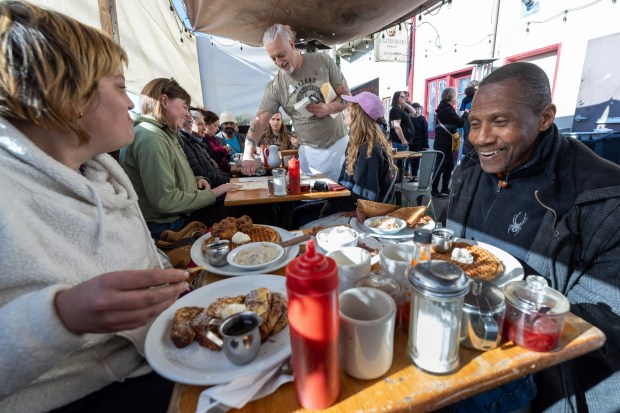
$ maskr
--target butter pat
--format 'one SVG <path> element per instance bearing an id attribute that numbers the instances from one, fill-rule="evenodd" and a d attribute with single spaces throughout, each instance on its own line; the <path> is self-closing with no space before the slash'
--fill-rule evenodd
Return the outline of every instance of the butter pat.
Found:
<path id="1" fill-rule="evenodd" d="M 224 319 L 230 316 L 231 315 L 245 311 L 246 311 L 246 305 L 242 304 L 233 303 L 233 304 L 228 305 L 221 310 L 219 316 L 219 318 Z"/>
<path id="2" fill-rule="evenodd" d="M 466 249 L 464 248 L 454 248 L 451 255 L 451 259 L 454 261 L 464 264 L 472 264 L 474 261 L 473 255 Z"/>
<path id="3" fill-rule="evenodd" d="M 251 241 L 251 238 L 246 234 L 242 232 L 236 232 L 232 237 L 231 241 L 234 243 L 239 245 L 247 243 Z"/>

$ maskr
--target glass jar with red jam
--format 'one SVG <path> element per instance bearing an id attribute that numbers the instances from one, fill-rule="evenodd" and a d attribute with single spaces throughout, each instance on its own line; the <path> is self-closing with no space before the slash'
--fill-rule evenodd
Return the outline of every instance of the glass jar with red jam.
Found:
<path id="1" fill-rule="evenodd" d="M 506 299 L 506 311 L 503 334 L 506 338 L 518 345 L 533 351 L 546 352 L 552 351 L 556 348 L 560 338 L 566 313 L 571 309 L 567 298 L 556 290 L 548 286 L 546 280 L 540 276 L 528 276 L 525 281 L 510 282 L 502 288 Z"/>

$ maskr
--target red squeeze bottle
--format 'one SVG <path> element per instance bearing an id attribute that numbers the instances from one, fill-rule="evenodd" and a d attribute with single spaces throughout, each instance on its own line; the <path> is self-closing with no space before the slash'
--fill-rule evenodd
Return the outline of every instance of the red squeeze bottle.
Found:
<path id="1" fill-rule="evenodd" d="M 300 169 L 299 160 L 293 156 L 288 163 L 289 187 L 289 194 L 296 195 L 301 193 L 300 180 Z"/>
<path id="2" fill-rule="evenodd" d="M 323 409 L 332 405 L 338 397 L 340 390 L 340 370 L 338 344 L 339 337 L 338 274 L 337 264 L 333 259 L 316 253 L 313 239 L 309 240 L 306 247 L 306 254 L 296 258 L 286 266 L 286 282 L 288 301 L 288 318 L 292 351 L 292 364 L 297 398 L 302 407 L 309 409 Z"/>

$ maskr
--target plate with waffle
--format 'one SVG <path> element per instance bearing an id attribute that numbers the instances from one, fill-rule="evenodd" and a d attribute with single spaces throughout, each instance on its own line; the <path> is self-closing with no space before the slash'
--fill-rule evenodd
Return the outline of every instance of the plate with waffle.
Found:
<path id="1" fill-rule="evenodd" d="M 244 269 L 233 266 L 229 264 L 219 267 L 212 266 L 208 261 L 204 252 L 204 247 L 218 238 L 230 240 L 230 250 L 231 252 L 241 245 L 251 242 L 268 242 L 277 243 L 293 238 L 294 234 L 284 229 L 273 226 L 253 224 L 251 221 L 247 221 L 244 217 L 238 218 L 228 218 L 214 225 L 211 231 L 196 240 L 192 246 L 189 254 L 196 265 L 203 265 L 209 273 L 227 276 L 240 276 L 254 274 L 267 273 L 278 269 L 289 263 L 299 252 L 299 244 L 294 245 L 286 248 L 284 256 L 263 268 L 252 270 Z M 245 234 L 250 239 L 245 242 L 241 243 L 235 243 L 237 233 Z"/>
<path id="2" fill-rule="evenodd" d="M 502 250 L 486 243 L 462 238 L 456 238 L 450 251 L 443 253 L 432 251 L 432 258 L 447 261 L 460 267 L 470 278 L 477 279 L 485 279 L 501 287 L 509 282 L 521 280 L 524 278 L 524 270 L 520 263 L 514 257 Z M 467 250 L 473 257 L 474 261 L 470 264 L 458 262 L 452 259 L 452 253 L 455 248 L 461 248 Z"/>
<path id="3" fill-rule="evenodd" d="M 157 317 L 151 325 L 147 334 L 145 344 L 146 358 L 155 371 L 164 377 L 177 382 L 194 385 L 204 385 L 225 384 L 237 379 L 253 375 L 263 371 L 267 372 L 290 356 L 291 352 L 289 327 L 282 315 L 287 311 L 285 306 L 275 313 L 275 298 L 286 299 L 286 276 L 258 274 L 242 278 L 228 278 L 202 287 L 187 294 L 179 299 Z M 197 319 L 179 320 L 179 310 L 185 308 L 186 312 L 201 311 L 201 315 L 213 316 L 217 318 L 225 318 L 240 302 L 239 297 L 244 299 L 243 307 L 250 308 L 268 320 L 274 315 L 277 319 L 270 332 L 261 333 L 262 344 L 258 356 L 251 363 L 243 365 L 233 365 L 222 352 L 214 349 L 205 340 L 206 334 L 201 336 L 197 332 L 202 322 Z M 181 329 L 190 329 L 193 333 L 186 337 Z M 257 294 L 251 305 L 248 299 L 253 292 Z M 217 310 L 218 305 L 222 309 L 211 315 L 211 310 Z"/>

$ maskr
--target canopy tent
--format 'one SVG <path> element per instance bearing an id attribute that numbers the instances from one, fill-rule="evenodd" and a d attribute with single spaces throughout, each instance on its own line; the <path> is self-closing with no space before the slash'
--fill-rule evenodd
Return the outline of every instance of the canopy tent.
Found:
<path id="1" fill-rule="evenodd" d="M 229 38 L 254 46 L 262 45 L 262 37 L 265 30 L 275 23 L 288 24 L 297 32 L 297 40 L 315 39 L 330 46 L 362 37 L 406 20 L 429 5 L 437 3 L 437 0 L 394 0 L 382 3 L 375 0 L 314 0 L 294 1 L 266 0 L 262 1 L 246 0 L 182 0 L 189 21 L 189 25 L 194 31 Z"/>
<path id="2" fill-rule="evenodd" d="M 202 104 L 202 90 L 199 76 L 196 38 L 191 38 L 179 30 L 180 25 L 174 12 L 167 1 L 137 0 L 115 0 L 120 43 L 129 56 L 129 64 L 125 71 L 126 80 L 128 91 L 137 96 L 148 81 L 158 77 L 173 78 L 191 94 L 193 104 Z M 93 27 L 101 28 L 99 3 L 95 0 L 28 0 L 33 4 L 65 14 Z"/>

